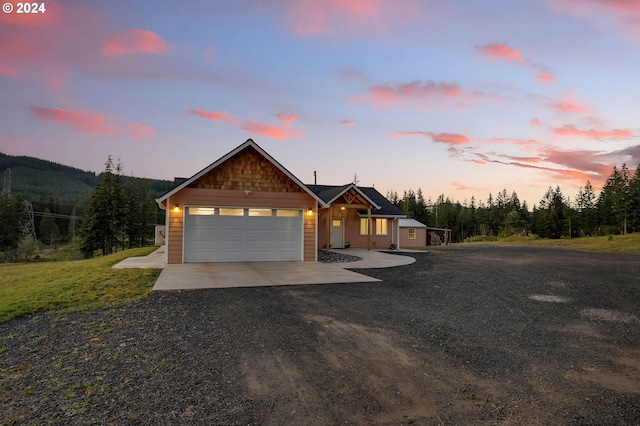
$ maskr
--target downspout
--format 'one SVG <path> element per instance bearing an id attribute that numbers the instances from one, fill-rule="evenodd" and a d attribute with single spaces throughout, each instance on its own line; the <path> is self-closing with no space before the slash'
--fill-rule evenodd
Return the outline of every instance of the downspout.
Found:
<path id="1" fill-rule="evenodd" d="M 368 226 L 367 245 L 367 250 L 371 250 L 371 243 L 372 227 L 371 208 L 370 206 L 367 210 L 367 220 Z"/>

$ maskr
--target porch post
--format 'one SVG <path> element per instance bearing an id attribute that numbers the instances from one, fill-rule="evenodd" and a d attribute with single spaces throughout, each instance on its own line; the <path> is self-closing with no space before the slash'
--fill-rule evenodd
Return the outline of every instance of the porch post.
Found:
<path id="1" fill-rule="evenodd" d="M 329 206 L 327 207 L 326 216 L 326 240 L 325 249 L 328 251 L 330 247 L 330 234 L 331 216 L 330 211 L 331 213 L 331 207 Z"/>
<path id="2" fill-rule="evenodd" d="M 371 248 L 371 243 L 372 227 L 371 210 L 370 206 L 367 210 L 368 233 L 367 238 L 367 249 L 370 250 Z"/>

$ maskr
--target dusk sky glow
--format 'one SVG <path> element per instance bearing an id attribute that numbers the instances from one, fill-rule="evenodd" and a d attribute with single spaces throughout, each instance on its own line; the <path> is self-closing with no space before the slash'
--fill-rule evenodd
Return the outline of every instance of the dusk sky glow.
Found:
<path id="1" fill-rule="evenodd" d="M 473 196 L 483 201 L 505 188 L 534 207 L 549 187 L 559 185 L 564 195 L 573 197 L 588 179 L 598 192 L 614 166 L 626 163 L 633 171 L 640 162 L 640 0 L 537 0 L 435 1 L 419 0 L 60 1 L 44 0 L 44 13 L 18 14 L 18 2 L 11 0 L 12 13 L 0 12 L 0 153 L 38 157 L 95 172 L 102 171 L 108 155 L 122 160 L 125 174 L 160 179 L 191 176 L 250 137 L 304 183 L 313 183 L 313 172 L 317 170 L 319 184 L 347 184 L 356 173 L 362 186 L 374 186 L 383 194 L 421 188 L 426 198 L 436 199 L 441 193 L 463 203 Z"/>

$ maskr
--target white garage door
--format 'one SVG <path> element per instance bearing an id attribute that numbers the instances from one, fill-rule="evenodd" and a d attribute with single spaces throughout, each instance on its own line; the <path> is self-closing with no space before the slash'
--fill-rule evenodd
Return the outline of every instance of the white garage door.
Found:
<path id="1" fill-rule="evenodd" d="M 302 260 L 302 244 L 303 222 L 301 210 L 252 208 L 200 207 L 187 207 L 185 213 L 184 236 L 184 262 L 252 261 L 287 260 Z"/>

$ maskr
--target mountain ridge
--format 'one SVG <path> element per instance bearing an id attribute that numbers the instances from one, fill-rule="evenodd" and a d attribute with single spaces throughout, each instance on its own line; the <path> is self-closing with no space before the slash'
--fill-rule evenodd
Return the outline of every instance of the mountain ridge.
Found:
<path id="1" fill-rule="evenodd" d="M 81 198 L 89 195 L 98 183 L 101 175 L 94 172 L 82 170 L 74 167 L 35 157 L 25 156 L 14 156 L 0 152 L 0 171 L 3 175 L 7 169 L 11 169 L 11 193 L 27 196 L 51 196 L 62 199 Z M 148 189 L 159 194 L 166 192 L 174 186 L 173 181 L 135 177 L 137 185 L 146 179 Z"/>

